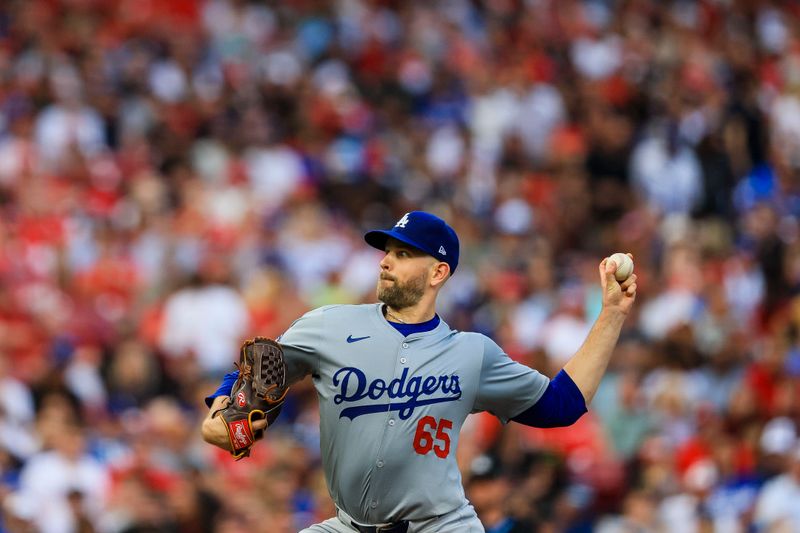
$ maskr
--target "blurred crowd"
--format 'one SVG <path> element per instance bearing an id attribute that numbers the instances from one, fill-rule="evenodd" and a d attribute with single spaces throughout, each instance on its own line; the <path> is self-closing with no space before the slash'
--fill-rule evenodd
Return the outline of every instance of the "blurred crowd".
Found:
<path id="1" fill-rule="evenodd" d="M 552 377 L 581 343 L 600 308 L 597 262 L 616 250 L 635 254 L 639 298 L 590 412 L 569 429 L 537 430 L 474 414 L 467 421 L 457 449 L 468 493 L 489 532 L 800 531 L 800 4 L 790 0 L 207 0 L 7 0 L 0 2 L 0 512 L 3 532 L 86 533 L 292 532 L 334 514 L 319 464 L 318 412 L 312 385 L 295 385 L 280 420 L 248 460 L 238 462 L 199 439 L 204 400 L 234 363 L 240 340 L 253 335 L 277 336 L 304 311 L 327 303 L 372 302 L 380 254 L 362 242 L 363 230 L 390 226 L 406 211 L 425 208 L 449 220 L 462 240 L 462 262 L 443 295 L 440 316 L 454 328 L 492 335 L 510 355 Z"/>

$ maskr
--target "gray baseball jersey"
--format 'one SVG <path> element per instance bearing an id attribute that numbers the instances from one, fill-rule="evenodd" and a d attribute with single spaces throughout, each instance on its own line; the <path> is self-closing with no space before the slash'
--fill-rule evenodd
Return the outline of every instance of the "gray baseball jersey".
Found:
<path id="1" fill-rule="evenodd" d="M 329 490 L 335 504 L 356 520 L 368 524 L 407 520 L 424 520 L 464 506 L 466 500 L 455 455 L 461 426 L 470 412 L 489 411 L 505 422 L 534 404 L 543 393 L 550 380 L 534 370 L 512 360 L 490 339 L 482 334 L 452 331 L 443 320 L 431 331 L 404 336 L 384 319 L 381 304 L 327 306 L 311 311 L 296 321 L 280 338 L 289 370 L 289 382 L 294 382 L 311 373 L 319 398 L 322 461 Z"/>

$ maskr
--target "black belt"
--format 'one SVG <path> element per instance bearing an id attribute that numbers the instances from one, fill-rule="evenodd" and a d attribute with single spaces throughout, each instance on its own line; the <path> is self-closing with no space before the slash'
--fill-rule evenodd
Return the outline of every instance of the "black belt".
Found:
<path id="1" fill-rule="evenodd" d="M 401 521 L 380 526 L 367 526 L 358 524 L 351 520 L 351 526 L 361 533 L 405 533 L 408 531 L 409 523 L 408 521 Z"/>

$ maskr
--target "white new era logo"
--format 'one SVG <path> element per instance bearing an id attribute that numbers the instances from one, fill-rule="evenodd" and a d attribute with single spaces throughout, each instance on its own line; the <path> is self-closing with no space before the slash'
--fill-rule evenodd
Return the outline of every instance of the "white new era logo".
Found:
<path id="1" fill-rule="evenodd" d="M 409 222 L 409 213 L 407 213 L 403 215 L 403 217 L 396 223 L 395 227 L 405 228 L 406 226 Z"/>
<path id="2" fill-rule="evenodd" d="M 446 255 L 446 251 L 443 246 L 440 246 L 439 251 L 440 254 L 442 255 Z"/>

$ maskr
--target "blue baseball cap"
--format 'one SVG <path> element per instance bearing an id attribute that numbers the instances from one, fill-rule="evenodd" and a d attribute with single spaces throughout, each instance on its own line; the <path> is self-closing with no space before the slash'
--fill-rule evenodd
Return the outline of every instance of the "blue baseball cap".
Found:
<path id="1" fill-rule="evenodd" d="M 413 211 L 405 214 L 391 230 L 373 230 L 366 233 L 364 237 L 366 242 L 373 247 L 384 251 L 389 236 L 418 249 L 449 265 L 451 274 L 456 270 L 459 258 L 459 242 L 456 232 L 442 219 L 429 213 L 421 211 Z"/>

